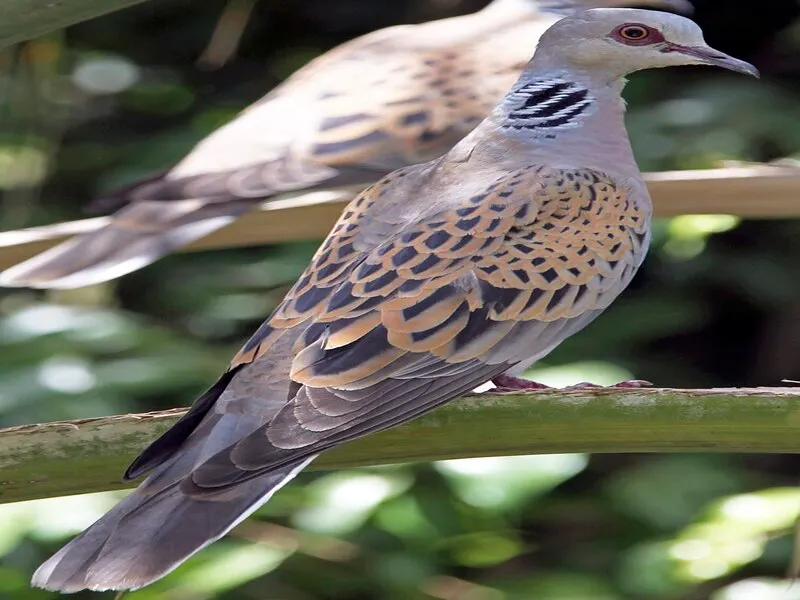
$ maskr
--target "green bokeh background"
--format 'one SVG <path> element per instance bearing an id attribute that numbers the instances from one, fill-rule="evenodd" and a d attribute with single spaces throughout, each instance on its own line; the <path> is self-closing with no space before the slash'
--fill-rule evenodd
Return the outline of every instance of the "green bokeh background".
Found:
<path id="1" fill-rule="evenodd" d="M 560 455 L 483 459 L 304 474 L 227 539 L 209 548 L 153 587 L 125 596 L 137 599 L 417 600 L 798 600 L 800 588 L 783 579 L 791 557 L 793 524 L 800 506 L 796 455 Z M 311 58 L 344 40 L 380 27 L 464 13 L 482 7 L 481 0 L 257 0 L 203 1 L 155 0 L 0 52 L 0 226 L 7 230 L 83 217 L 81 209 L 93 195 L 174 162 L 196 142 Z M 173 256 L 115 283 L 67 292 L 0 291 L 0 424 L 9 425 L 183 406 L 215 378 L 237 347 L 270 311 L 313 253 L 315 242 Z M 782 378 L 800 380 L 800 220 L 746 221 L 719 215 L 681 217 L 657 222 L 652 253 L 631 289 L 603 317 L 540 364 L 536 378 L 559 386 L 587 379 L 603 384 L 634 376 L 666 386 L 780 385 Z M 765 77 L 760 81 L 700 68 L 639 73 L 627 88 L 631 137 L 643 170 L 709 168 L 730 160 L 763 161 L 800 155 L 800 7 L 792 0 L 732 3 L 698 0 L 696 17 L 714 46 L 756 63 Z M 120 494 L 110 493 L 0 506 L 0 598 L 44 599 L 55 595 L 26 586 L 32 570 L 64 541 L 100 515 Z M 223 30 L 222 41 L 243 34 L 235 53 L 224 61 L 209 43 L 221 15 L 248 12 L 247 27 Z"/>

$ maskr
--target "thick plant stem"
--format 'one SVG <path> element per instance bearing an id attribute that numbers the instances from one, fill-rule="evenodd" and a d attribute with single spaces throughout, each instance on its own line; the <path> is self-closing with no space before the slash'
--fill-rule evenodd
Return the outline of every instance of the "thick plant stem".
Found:
<path id="1" fill-rule="evenodd" d="M 762 452 L 787 453 L 800 452 L 800 388 L 710 389 L 655 389 L 589 388 L 569 391 L 549 390 L 507 394 L 489 393 L 467 396 L 401 427 L 356 441 L 322 455 L 314 468 L 334 468 L 467 457 L 580 452 Z M 122 488 L 121 475 L 125 467 L 148 443 L 174 423 L 184 413 L 184 409 L 0 429 L 0 503 Z"/>

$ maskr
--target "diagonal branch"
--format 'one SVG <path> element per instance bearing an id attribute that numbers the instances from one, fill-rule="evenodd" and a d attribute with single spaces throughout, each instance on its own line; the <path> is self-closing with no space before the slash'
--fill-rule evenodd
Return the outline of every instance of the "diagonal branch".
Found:
<path id="1" fill-rule="evenodd" d="M 334 468 L 466 457 L 575 452 L 746 452 L 800 453 L 800 388 L 663 389 L 601 389 L 557 390 L 505 394 L 489 393 L 467 396 L 404 426 L 354 442 L 323 455 L 316 464 L 318 468 Z M 144 446 L 176 421 L 184 412 L 184 409 L 16 427 L 0 430 L 0 503 L 121 488 L 120 475 L 126 466 Z"/>
<path id="2" fill-rule="evenodd" d="M 1 0 L 0 5 L 0 48 L 41 35 L 50 31 L 83 21 L 139 3 L 145 0 Z"/>

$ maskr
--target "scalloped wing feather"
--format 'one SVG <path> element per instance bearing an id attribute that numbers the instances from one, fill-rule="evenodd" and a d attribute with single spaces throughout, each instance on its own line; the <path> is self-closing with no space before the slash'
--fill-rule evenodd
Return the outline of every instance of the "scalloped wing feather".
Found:
<path id="1" fill-rule="evenodd" d="M 259 333 L 231 364 L 269 359 L 273 340 L 282 330 L 301 331 L 294 339 L 290 376 L 299 389 L 270 423 L 202 466 L 192 475 L 195 492 L 234 484 L 349 440 L 400 423 L 450 400 L 454 389 L 467 390 L 523 361 L 542 356 L 597 316 L 629 282 L 642 260 L 647 246 L 649 211 L 632 191 L 601 172 L 530 167 L 500 175 L 482 191 L 397 228 L 395 233 L 367 246 L 372 227 L 383 228 L 393 217 L 375 215 L 382 212 L 381 193 L 389 185 L 396 195 L 403 184 L 396 175 L 368 189 L 348 207 L 304 274 Z"/>

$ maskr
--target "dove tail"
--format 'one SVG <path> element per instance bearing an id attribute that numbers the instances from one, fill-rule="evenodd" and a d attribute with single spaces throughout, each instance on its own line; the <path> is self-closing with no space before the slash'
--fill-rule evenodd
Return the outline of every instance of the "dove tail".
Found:
<path id="1" fill-rule="evenodd" d="M 200 465 L 261 427 L 269 415 L 240 412 L 218 412 L 213 408 L 238 370 L 230 370 L 197 400 L 183 418 L 148 447 L 127 471 L 126 478 L 150 473 L 138 488 L 38 568 L 32 579 L 32 585 L 68 594 L 82 590 L 128 590 L 143 587 L 167 574 L 196 552 L 225 534 L 265 502 L 316 457 L 304 456 L 239 484 L 200 489 L 191 483 L 191 475 Z"/>
<path id="2" fill-rule="evenodd" d="M 198 199 L 168 201 L 140 201 L 131 204 L 111 216 L 109 222 L 97 230 L 81 234 L 0 273 L 0 287 L 75 288 L 107 281 L 137 270 L 233 221 L 241 214 L 260 201 L 256 199 L 240 199 L 221 202 Z"/>
<path id="3" fill-rule="evenodd" d="M 313 456 L 232 488 L 226 488 L 214 494 L 191 496 L 182 491 L 180 481 L 153 493 L 147 491 L 148 480 L 105 515 L 39 567 L 32 578 L 32 585 L 49 590 L 70 593 L 85 589 L 96 590 L 134 590 L 149 584 L 167 574 L 195 553 L 225 534 L 263 504 L 311 461 Z"/>

